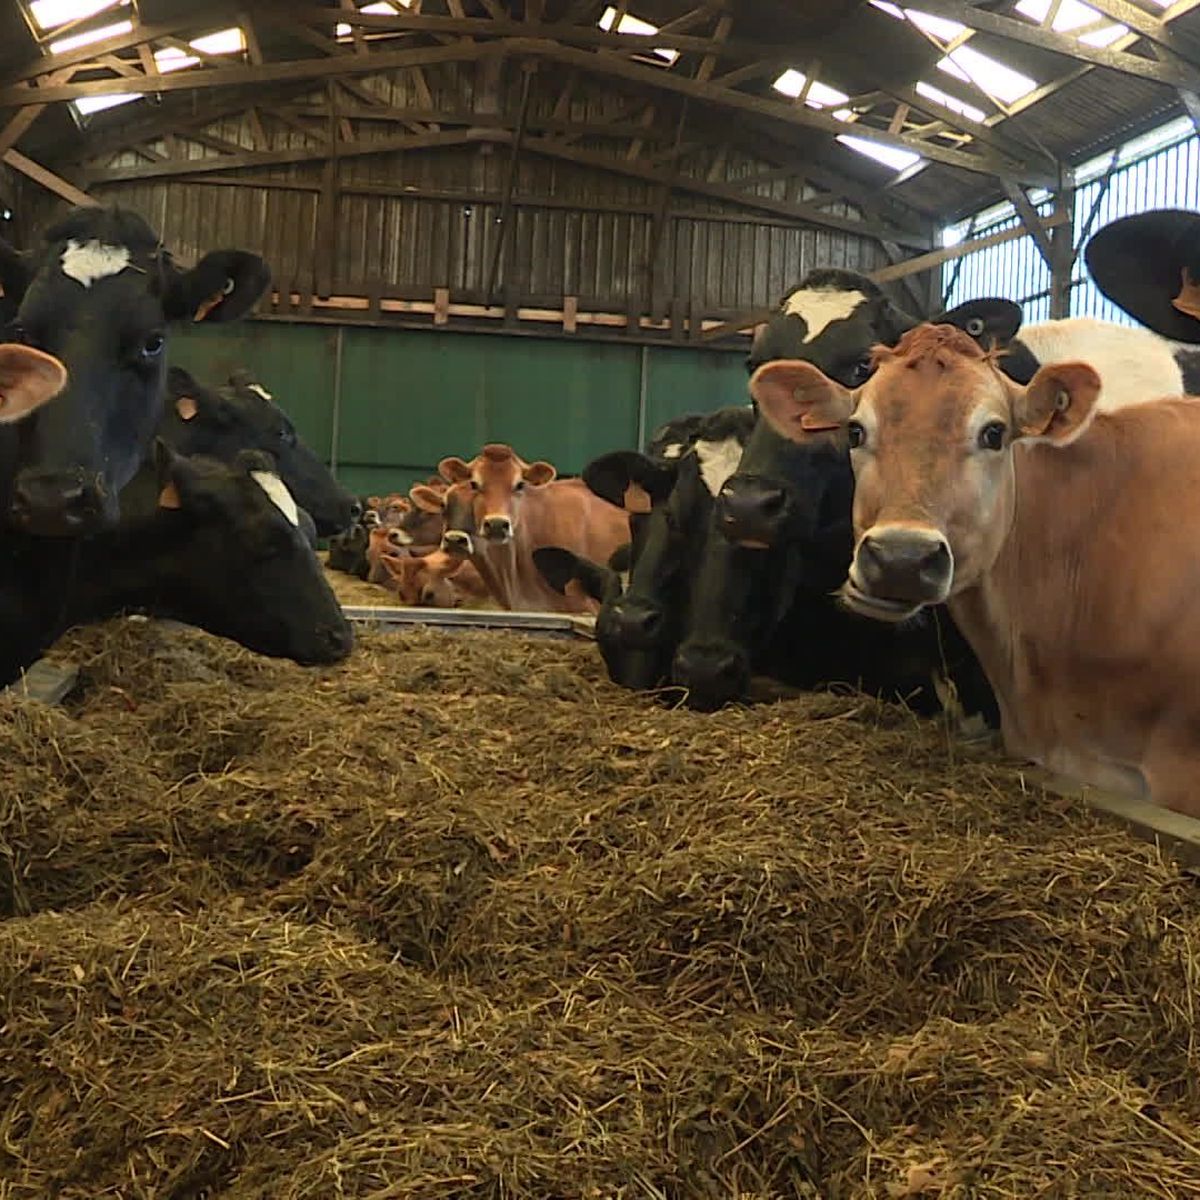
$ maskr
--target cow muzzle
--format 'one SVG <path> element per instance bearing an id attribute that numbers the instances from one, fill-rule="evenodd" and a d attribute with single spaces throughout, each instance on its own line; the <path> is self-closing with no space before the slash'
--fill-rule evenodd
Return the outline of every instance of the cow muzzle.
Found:
<path id="1" fill-rule="evenodd" d="M 943 602 L 949 594 L 954 568 L 953 556 L 946 538 L 937 531 L 906 526 L 875 526 L 860 539 L 842 595 L 848 606 L 861 614 L 883 620 L 898 621 L 906 619 L 923 606 Z"/>
<path id="2" fill-rule="evenodd" d="M 459 530 L 449 530 L 444 532 L 439 547 L 448 554 L 463 556 L 469 556 L 473 551 L 473 545 L 471 537 L 467 532 Z"/>
<path id="3" fill-rule="evenodd" d="M 737 545 L 754 549 L 767 549 L 773 546 L 780 536 L 787 509 L 787 494 L 784 488 L 763 479 L 749 476 L 735 477 L 727 481 L 717 497 L 715 506 L 717 527 L 727 540 Z"/>
<path id="4" fill-rule="evenodd" d="M 481 522 L 480 532 L 484 539 L 490 542 L 501 544 L 510 541 L 513 535 L 513 530 L 511 518 L 503 515 L 497 516 L 484 516 Z"/>
<path id="5" fill-rule="evenodd" d="M 665 629 L 665 614 L 658 605 L 626 596 L 614 602 L 605 612 L 605 624 L 613 639 L 621 645 L 631 649 L 648 650 L 655 648 L 663 638 Z"/>
<path id="6" fill-rule="evenodd" d="M 699 711 L 711 712 L 744 698 L 748 693 L 751 675 L 749 662 L 743 650 L 733 643 L 715 642 L 686 642 L 678 648 L 672 666 L 672 680 L 686 692 L 685 702 L 689 708 Z"/>
<path id="7" fill-rule="evenodd" d="M 46 472 L 21 471 L 14 482 L 9 512 L 12 523 L 23 532 L 37 536 L 56 537 L 79 536 L 115 525 L 120 514 L 116 496 L 109 491 L 100 475 L 80 469 L 66 471 Z"/>

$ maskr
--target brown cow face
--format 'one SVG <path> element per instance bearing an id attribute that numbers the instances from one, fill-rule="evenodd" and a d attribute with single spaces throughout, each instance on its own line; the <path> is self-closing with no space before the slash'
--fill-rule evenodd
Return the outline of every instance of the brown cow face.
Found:
<path id="1" fill-rule="evenodd" d="M 854 520 L 856 548 L 843 598 L 850 608 L 877 619 L 900 621 L 975 584 L 994 562 L 1010 523 L 1014 487 L 1013 442 L 1029 438 L 1064 445 L 1081 435 L 1092 415 L 1101 384 L 1092 367 L 1074 363 L 1043 366 L 1026 389 L 1010 382 L 972 340 L 948 326 L 921 326 L 907 334 L 895 350 L 876 350 L 877 371 L 867 383 L 852 393 L 804 362 L 774 362 L 759 369 L 750 386 L 763 416 L 776 430 L 795 441 L 845 422 L 855 477 Z"/>
<path id="2" fill-rule="evenodd" d="M 555 467 L 545 462 L 526 463 L 506 445 L 490 444 L 469 464 L 457 458 L 446 459 L 438 466 L 439 474 L 455 483 L 468 483 L 474 494 L 475 533 L 489 543 L 504 544 L 512 540 L 517 526 L 526 488 L 544 486 L 556 477 Z"/>

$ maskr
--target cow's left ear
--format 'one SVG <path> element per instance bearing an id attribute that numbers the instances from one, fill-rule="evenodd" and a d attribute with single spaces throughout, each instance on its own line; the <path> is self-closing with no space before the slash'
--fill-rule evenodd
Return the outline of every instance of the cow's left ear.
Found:
<path id="1" fill-rule="evenodd" d="M 1026 389 L 1013 386 L 1014 397 L 1013 410 L 1016 428 L 1016 436 L 1043 440 L 1060 445 L 1067 445 L 1081 435 L 1094 415 L 1101 388 L 1101 378 L 1090 365 L 1080 362 L 1048 364 L 1039 369 Z"/>
<path id="2" fill-rule="evenodd" d="M 522 477 L 526 483 L 536 486 L 550 483 L 557 477 L 556 467 L 547 462 L 539 460 L 524 467 L 522 471 Z"/>
<path id="3" fill-rule="evenodd" d="M 226 250 L 209 253 L 192 270 L 176 272 L 168 282 L 163 300 L 165 316 L 171 321 L 226 322 L 240 319 L 248 313 L 263 295 L 270 283 L 270 273 L 265 262 L 259 256 L 241 251 Z"/>
<path id="4" fill-rule="evenodd" d="M 810 440 L 812 433 L 840 429 L 852 413 L 855 403 L 854 394 L 840 384 L 826 376 L 813 364 L 800 360 L 780 360 L 766 364 L 755 373 L 750 382 L 750 392 L 762 416 L 773 430 L 789 440 L 802 444 Z"/>

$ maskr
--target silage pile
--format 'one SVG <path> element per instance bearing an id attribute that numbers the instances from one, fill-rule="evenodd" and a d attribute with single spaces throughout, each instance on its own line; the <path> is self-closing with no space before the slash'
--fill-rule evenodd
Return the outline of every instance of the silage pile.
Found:
<path id="1" fill-rule="evenodd" d="M 0 699 L 0 996 L 0 1197 L 495 1198 L 1186 1197 L 1200 1195 L 1200 1080 L 1194 1036 L 1200 885 L 1141 843 L 1023 785 L 1017 770 L 956 752 L 938 726 L 855 696 L 822 696 L 712 717 L 670 710 L 611 688 L 588 645 L 486 633 L 369 635 L 346 667 L 316 673 L 256 657 L 199 634 L 128 621 L 76 634 L 59 652 L 86 667 L 83 692 L 65 711 Z"/>

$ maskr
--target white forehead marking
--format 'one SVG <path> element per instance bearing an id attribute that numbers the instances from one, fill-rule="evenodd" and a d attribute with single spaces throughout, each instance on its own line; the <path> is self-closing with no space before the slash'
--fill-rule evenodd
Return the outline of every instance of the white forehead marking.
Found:
<path id="1" fill-rule="evenodd" d="M 662 452 L 662 457 L 668 459 L 674 459 L 680 457 L 684 448 L 683 443 L 673 443 L 666 446 Z"/>
<path id="2" fill-rule="evenodd" d="M 265 401 L 269 402 L 273 402 L 273 395 L 260 385 L 256 383 L 251 383 L 246 385 L 248 390 L 252 391 Z"/>
<path id="3" fill-rule="evenodd" d="M 293 497 L 281 479 L 272 472 L 262 471 L 251 471 L 250 475 L 272 502 L 285 516 L 293 526 L 299 527 L 299 511 Z"/>
<path id="4" fill-rule="evenodd" d="M 744 446 L 735 438 L 729 438 L 722 441 L 697 441 L 694 448 L 700 467 L 700 473 L 704 483 L 711 495 L 715 497 L 729 477 L 735 472 L 743 454 Z"/>
<path id="5" fill-rule="evenodd" d="M 783 310 L 786 314 L 798 316 L 806 323 L 805 342 L 813 341 L 831 322 L 848 318 L 867 297 L 860 291 L 835 291 L 823 290 L 815 291 L 806 289 L 793 292 L 784 303 Z"/>
<path id="6" fill-rule="evenodd" d="M 95 240 L 80 243 L 71 239 L 62 255 L 61 266 L 63 273 L 88 289 L 95 281 L 117 275 L 130 265 L 130 252 L 127 247 L 107 245 Z"/>

